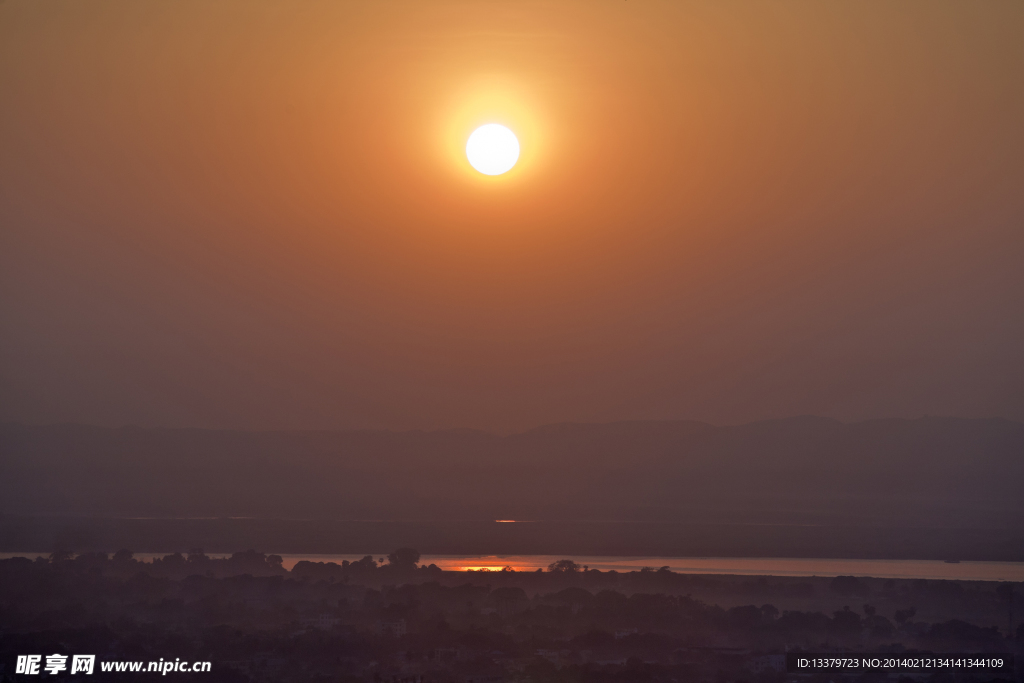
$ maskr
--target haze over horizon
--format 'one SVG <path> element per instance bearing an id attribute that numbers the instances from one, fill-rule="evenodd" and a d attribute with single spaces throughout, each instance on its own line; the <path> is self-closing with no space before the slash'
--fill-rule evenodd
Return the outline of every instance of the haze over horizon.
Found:
<path id="1" fill-rule="evenodd" d="M 740 13 L 718 3 L 634 2 L 352 3 L 196 2 L 144 5 L 117 0 L 62 5 L 9 0 L 0 4 L 0 411 L 3 422 L 255 429 L 477 429 L 506 433 L 549 423 L 682 418 L 727 425 L 802 414 L 856 420 L 929 415 L 1024 418 L 1024 55 L 1022 3 L 753 4 Z M 469 132 L 486 121 L 509 126 L 522 146 L 518 164 L 507 174 L 486 181 L 462 154 Z"/>
<path id="2" fill-rule="evenodd" d="M 292 552 L 360 552 L 410 545 L 429 552 L 735 556 L 863 557 L 1024 560 L 1024 502 L 1019 494 L 1024 476 L 1024 424 L 1003 419 L 928 418 L 843 424 L 831 419 L 803 417 L 723 427 L 687 421 L 552 425 L 505 437 L 467 429 L 432 432 L 253 432 L 188 429 L 0 425 L 0 549 L 19 551 L 60 543 L 66 548 L 116 548 L 259 547 Z M 501 524 L 493 520 L 519 520 L 528 524 Z"/>
<path id="3" fill-rule="evenodd" d="M 182 432 L 200 432 L 254 434 L 280 433 L 285 434 L 319 434 L 374 433 L 409 434 L 477 433 L 500 438 L 514 437 L 554 429 L 581 427 L 600 429 L 606 427 L 641 425 L 690 425 L 717 428 L 739 428 L 762 425 L 803 421 L 822 421 L 845 426 L 852 426 L 875 423 L 910 423 L 931 420 L 948 420 L 972 422 L 991 422 L 1024 425 L 1024 421 L 1000 416 L 970 417 L 939 415 L 923 415 L 915 417 L 877 417 L 860 420 L 848 420 L 818 415 L 804 414 L 725 423 L 716 423 L 708 420 L 674 419 L 632 419 L 595 421 L 591 422 L 572 420 L 549 422 L 510 429 L 493 429 L 457 426 L 428 428 L 342 427 L 280 428 L 276 427 L 258 428 L 146 425 L 132 423 L 109 425 L 72 421 L 35 423 L 16 420 L 0 421 L 0 426 L 16 428 L 72 428 Z"/>

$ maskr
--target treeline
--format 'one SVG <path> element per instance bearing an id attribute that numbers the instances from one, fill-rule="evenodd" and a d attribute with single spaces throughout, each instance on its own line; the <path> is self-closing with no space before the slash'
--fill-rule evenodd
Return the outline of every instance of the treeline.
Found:
<path id="1" fill-rule="evenodd" d="M 595 592 L 608 588 L 633 592 L 637 591 L 673 594 L 726 592 L 755 599 L 813 599 L 818 589 L 809 579 L 775 577 L 769 582 L 768 577 L 711 576 L 671 572 L 669 567 L 646 567 L 638 571 L 624 572 L 595 570 L 569 559 L 555 561 L 544 570 L 520 571 L 510 567 L 495 571 L 444 572 L 434 564 L 420 564 L 421 553 L 411 548 L 400 548 L 385 556 L 375 558 L 369 554 L 358 560 L 337 562 L 301 560 L 287 571 L 280 555 L 245 550 L 223 558 L 209 557 L 201 548 L 142 561 L 126 548 L 113 553 L 91 552 L 76 554 L 61 550 L 32 560 L 15 556 L 10 562 L 76 573 L 96 573 L 125 578 L 141 574 L 178 579 L 196 575 L 224 578 L 243 575 L 287 577 L 304 581 L 346 582 L 374 585 L 421 582 L 456 577 L 502 586 L 522 586 L 534 593 L 557 590 L 570 586 L 583 587 Z M 966 590 L 960 581 L 912 579 L 898 581 L 839 576 L 827 582 L 827 593 L 851 601 L 866 600 L 872 597 L 948 601 L 962 599 Z M 1005 583 L 1000 590 L 1013 590 Z"/>
<path id="2" fill-rule="evenodd" d="M 10 560 L 21 564 L 32 563 L 38 566 L 48 565 L 58 570 L 75 573 L 98 573 L 128 578 L 141 573 L 156 576 L 178 578 L 193 575 L 208 575 L 222 577 L 242 575 L 265 576 L 286 575 L 287 571 L 283 567 L 283 558 L 278 555 L 270 555 L 250 550 L 235 553 L 227 558 L 211 558 L 201 550 L 194 550 L 185 554 L 175 553 L 145 561 L 135 558 L 133 552 L 123 549 L 111 554 L 99 552 L 89 552 L 76 555 L 65 551 L 57 551 L 45 558 L 37 557 L 34 561 L 17 557 Z"/>
<path id="3" fill-rule="evenodd" d="M 435 566 L 418 566 L 418 554 L 407 549 L 394 552 L 382 562 L 371 557 L 343 564 L 303 562 L 287 573 L 278 557 L 249 551 L 223 559 L 202 559 L 202 554 L 171 555 L 153 562 L 137 562 L 126 552 L 33 560 L 18 558 L 0 561 L 0 626 L 22 629 L 48 626 L 84 627 L 96 618 L 106 622 L 117 617 L 192 624 L 281 627 L 300 623 L 304 617 L 325 614 L 354 631 L 372 631 L 378 622 L 402 620 L 410 632 L 428 633 L 490 630 L 513 635 L 512 641 L 529 642 L 531 648 L 597 649 L 650 659 L 657 652 L 685 647 L 722 645 L 769 651 L 795 647 L 921 647 L 996 650 L 1024 637 L 1020 627 L 1010 640 L 999 629 L 954 618 L 930 623 L 919 619 L 916 608 L 897 609 L 890 619 L 870 604 L 847 606 L 835 611 L 782 609 L 771 603 L 720 607 L 694 596 L 655 591 L 659 582 L 688 578 L 663 569 L 621 574 L 583 569 L 566 561 L 537 572 L 443 572 Z M 846 592 L 853 585 L 864 595 L 863 581 L 840 576 L 830 582 L 831 593 Z M 182 568 L 234 568 L 235 573 L 219 577 L 213 570 L 176 579 L 170 575 Z M 948 592 L 931 591 L 916 597 L 941 600 Z M 648 581 L 647 591 L 626 593 L 638 581 Z M 1004 591 L 1010 600 L 1020 596 Z"/>
<path id="4" fill-rule="evenodd" d="M 596 571 L 565 559 L 539 571 L 452 572 L 421 564 L 417 551 L 406 548 L 382 557 L 337 563 L 303 561 L 287 572 L 279 556 L 247 551 L 217 560 L 197 551 L 140 563 L 129 551 L 0 560 L 0 663 L 28 653 L 91 653 L 101 661 L 176 659 L 215 662 L 210 680 L 231 683 L 314 681 L 350 683 L 484 681 L 530 683 L 670 683 L 684 680 L 727 683 L 785 683 L 786 675 L 777 668 L 780 653 L 788 651 L 971 652 L 1009 653 L 1024 645 L 1024 627 L 1008 628 L 1007 607 L 1024 613 L 1014 586 L 933 581 L 890 581 L 849 577 L 813 579 L 681 575 L 660 567 L 625 573 Z"/>
<path id="5" fill-rule="evenodd" d="M 100 573 L 112 576 L 131 577 L 140 574 L 181 579 L 193 575 L 223 577 L 246 575 L 257 576 L 291 576 L 298 579 L 331 581 L 358 578 L 395 579 L 408 580 L 417 577 L 437 576 L 442 570 L 435 565 L 418 567 L 420 555 L 416 550 L 404 548 L 376 560 L 368 554 L 358 561 L 328 562 L 299 561 L 290 572 L 283 567 L 283 558 L 279 555 L 262 553 L 252 550 L 237 552 L 226 558 L 214 558 L 205 554 L 201 548 L 184 553 L 175 553 L 145 561 L 136 558 L 132 551 L 123 549 L 111 554 L 99 552 L 73 553 L 66 551 L 56 551 L 47 557 L 38 557 L 34 560 L 21 557 L 12 558 L 9 562 L 20 565 L 50 566 L 57 570 L 75 573 Z"/>

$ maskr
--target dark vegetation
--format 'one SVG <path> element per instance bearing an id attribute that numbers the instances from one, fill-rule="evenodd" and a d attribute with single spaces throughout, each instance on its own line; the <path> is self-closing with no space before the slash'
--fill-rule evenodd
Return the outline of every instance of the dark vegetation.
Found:
<path id="1" fill-rule="evenodd" d="M 339 564 L 303 561 L 287 572 L 279 557 L 250 551 L 215 560 L 198 550 L 143 563 L 128 553 L 51 554 L 50 558 L 0 560 L 0 680 L 21 680 L 11 672 L 17 654 L 96 654 L 99 661 L 175 659 L 214 662 L 208 681 L 403 681 L 642 682 L 775 683 L 796 679 L 782 671 L 780 654 L 788 650 L 833 651 L 1011 652 L 1024 641 L 1024 629 L 1016 626 L 1010 610 L 1022 613 L 1021 595 L 1012 585 L 977 582 L 902 581 L 844 577 L 824 578 L 693 576 L 652 568 L 630 573 L 599 572 L 565 559 L 542 571 L 447 572 L 419 564 L 419 553 L 405 547 L 386 556 Z M 983 675 L 957 674 L 957 681 L 987 680 Z M 934 683 L 953 679 L 932 676 Z M 105 673 L 96 680 L 117 679 Z"/>

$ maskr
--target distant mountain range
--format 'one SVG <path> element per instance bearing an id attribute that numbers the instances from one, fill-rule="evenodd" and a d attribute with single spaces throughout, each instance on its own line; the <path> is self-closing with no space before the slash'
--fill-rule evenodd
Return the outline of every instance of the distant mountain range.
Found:
<path id="1" fill-rule="evenodd" d="M 734 426 L 718 426 L 688 421 L 550 425 L 507 437 L 466 430 L 427 432 L 254 432 L 132 428 L 111 429 L 74 425 L 0 427 L 0 513 L 14 516 L 199 517 L 360 520 L 600 520 L 739 524 L 1024 527 L 1024 424 L 1005 420 L 939 418 L 874 420 L 851 424 L 814 417 L 800 417 Z"/>

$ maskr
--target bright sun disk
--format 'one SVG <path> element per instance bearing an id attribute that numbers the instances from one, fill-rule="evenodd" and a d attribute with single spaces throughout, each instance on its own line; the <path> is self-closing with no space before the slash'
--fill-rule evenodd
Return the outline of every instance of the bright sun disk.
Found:
<path id="1" fill-rule="evenodd" d="M 518 140 L 513 132 L 508 128 L 499 124 L 488 124 L 478 128 L 470 135 L 466 147 L 467 158 L 472 166 L 478 171 L 487 175 L 500 175 L 510 170 L 518 160 L 520 149 Z"/>

